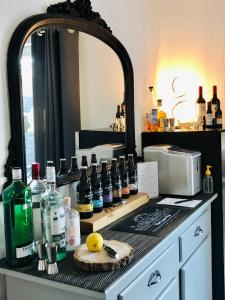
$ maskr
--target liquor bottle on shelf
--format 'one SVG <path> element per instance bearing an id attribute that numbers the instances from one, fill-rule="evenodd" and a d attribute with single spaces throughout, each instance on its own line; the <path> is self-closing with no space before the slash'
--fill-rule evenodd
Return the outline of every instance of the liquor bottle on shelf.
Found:
<path id="1" fill-rule="evenodd" d="M 120 131 L 121 129 L 121 106 L 119 105 L 117 105 L 116 121 L 116 126 L 113 127 L 115 127 L 115 131 Z"/>
<path id="2" fill-rule="evenodd" d="M 6 256 L 6 260 L 9 265 L 13 267 L 23 266 L 32 262 L 34 258 L 34 244 L 33 223 L 32 204 L 32 200 L 31 189 L 22 182 L 22 174 L 20 168 L 12 168 L 12 174 L 13 180 L 12 184 L 5 189 L 2 194 L 3 202 L 4 220 L 5 236 Z"/>
<path id="3" fill-rule="evenodd" d="M 81 163 L 81 167 L 88 167 L 88 164 L 87 157 L 88 156 L 84 155 L 82 157 Z"/>
<path id="4" fill-rule="evenodd" d="M 125 158 L 124 156 L 120 156 L 120 172 L 122 184 L 122 202 L 125 203 L 126 203 L 126 199 L 128 199 L 130 194 L 129 180 L 129 176 L 128 171 L 125 165 Z"/>
<path id="5" fill-rule="evenodd" d="M 33 217 L 33 222 L 34 240 L 37 241 L 42 239 L 42 232 L 43 224 L 41 224 L 41 214 L 40 210 L 41 200 L 41 194 L 45 193 L 46 187 L 46 186 L 40 178 L 40 163 L 33 163 L 32 166 L 32 180 L 30 184 L 29 185 L 31 189 L 32 193 L 32 197 Z"/>
<path id="6" fill-rule="evenodd" d="M 67 174 L 69 178 L 70 182 L 75 180 L 77 178 L 78 174 L 78 170 L 79 170 L 78 166 L 77 157 L 73 156 L 71 158 L 71 163 L 70 168 Z"/>
<path id="7" fill-rule="evenodd" d="M 65 227 L 65 211 L 64 209 L 62 195 L 56 191 L 55 187 L 56 183 L 55 167 L 46 167 L 47 181 L 47 188 L 46 193 L 42 195 L 42 206 L 41 204 L 43 222 L 44 226 L 44 233 L 43 240 L 50 243 L 57 243 L 57 261 L 64 259 L 66 256 L 66 250 Z"/>
<path id="8" fill-rule="evenodd" d="M 216 113 L 220 105 L 220 101 L 217 96 L 217 86 L 213 86 L 213 97 L 211 101 L 212 110 L 213 118 L 213 122 L 216 128 Z"/>
<path id="9" fill-rule="evenodd" d="M 124 99 L 121 105 L 121 114 L 120 119 L 121 127 L 122 125 L 121 131 L 125 132 L 126 130 L 126 108 L 125 97 L 125 93 L 124 95 Z"/>
<path id="10" fill-rule="evenodd" d="M 211 106 L 211 102 L 208 102 L 207 106 L 208 104 L 208 106 L 205 119 L 205 124 L 207 129 L 212 129 L 213 127 L 213 115 Z"/>
<path id="11" fill-rule="evenodd" d="M 218 103 L 218 107 L 215 115 L 215 127 L 218 129 L 222 129 L 223 127 L 222 111 L 220 107 L 220 103 Z"/>
<path id="12" fill-rule="evenodd" d="M 107 166 L 107 161 L 102 161 L 101 179 L 103 192 L 103 205 L 105 208 L 113 206 L 112 205 L 113 198 L 112 193 L 112 189 L 111 176 Z"/>
<path id="13" fill-rule="evenodd" d="M 65 217 L 66 225 L 66 250 L 69 251 L 73 251 L 79 246 L 81 242 L 80 225 L 80 219 L 79 212 L 73 209 L 71 209 L 71 198 L 69 197 L 65 197 L 64 200 Z"/>
<path id="14" fill-rule="evenodd" d="M 164 132 L 164 119 L 168 118 L 166 113 L 163 109 L 162 105 L 162 101 L 163 100 L 159 99 L 157 101 L 157 111 L 158 127 L 158 132 Z"/>
<path id="15" fill-rule="evenodd" d="M 60 165 L 59 170 L 57 174 L 57 177 L 63 176 L 67 175 L 68 172 L 67 167 L 67 162 L 65 158 L 61 158 L 60 161 Z"/>
<path id="16" fill-rule="evenodd" d="M 93 215 L 93 195 L 91 185 L 89 182 L 87 174 L 87 166 L 82 166 L 81 169 L 81 176 L 79 184 L 77 186 L 77 209 L 80 215 L 80 218 L 83 219 L 87 219 L 92 217 Z"/>
<path id="17" fill-rule="evenodd" d="M 111 163 L 111 170 L 112 186 L 113 202 L 113 206 L 118 206 L 122 204 L 122 185 L 120 173 L 119 173 L 117 165 L 117 159 L 115 158 L 113 158 Z"/>
<path id="18" fill-rule="evenodd" d="M 198 98 L 196 102 L 197 119 L 197 120 L 200 126 L 201 125 L 204 129 L 206 125 L 205 123 L 207 121 L 205 120 L 206 116 L 206 102 L 204 98 L 203 97 L 203 89 L 201 85 L 199 88 L 199 94 Z"/>
<path id="19" fill-rule="evenodd" d="M 91 172 L 90 181 L 92 189 L 93 195 L 93 207 L 94 213 L 98 213 L 102 211 L 103 209 L 103 199 L 102 192 L 103 194 L 102 188 L 101 181 L 98 174 L 97 169 L 97 163 L 92 163 L 91 166 Z"/>
<path id="20" fill-rule="evenodd" d="M 92 153 L 91 156 L 91 164 L 97 164 L 97 158 L 95 153 Z"/>
<path id="21" fill-rule="evenodd" d="M 128 154 L 128 167 L 129 177 L 130 191 L 130 195 L 134 195 L 138 193 L 138 185 L 137 174 L 137 170 L 134 161 L 133 154 Z"/>

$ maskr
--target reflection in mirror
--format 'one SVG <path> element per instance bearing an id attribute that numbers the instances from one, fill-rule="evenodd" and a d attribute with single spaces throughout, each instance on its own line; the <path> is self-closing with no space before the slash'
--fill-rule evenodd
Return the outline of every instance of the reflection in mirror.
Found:
<path id="1" fill-rule="evenodd" d="M 26 154 L 27 176 L 30 177 L 30 166 L 32 162 L 39 161 L 43 170 L 47 160 L 53 160 L 58 168 L 59 158 L 69 158 L 75 154 L 75 144 L 74 133 L 81 130 L 98 131 L 106 130 L 110 132 L 110 124 L 115 120 L 117 108 L 124 101 L 124 83 L 123 72 L 120 61 L 114 51 L 101 41 L 87 34 L 72 29 L 60 28 L 46 28 L 34 33 L 27 41 L 22 52 L 21 63 L 23 99 L 24 119 Z M 100 143 L 105 144 L 102 138 Z M 117 142 L 122 142 L 120 137 Z"/>

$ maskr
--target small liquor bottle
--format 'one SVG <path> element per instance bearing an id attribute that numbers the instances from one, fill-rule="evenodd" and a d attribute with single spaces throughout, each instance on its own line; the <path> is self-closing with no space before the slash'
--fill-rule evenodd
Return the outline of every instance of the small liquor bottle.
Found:
<path id="1" fill-rule="evenodd" d="M 208 102 L 208 108 L 206 114 L 206 120 L 205 118 L 206 122 L 205 120 L 206 124 L 206 128 L 208 129 L 212 129 L 213 127 L 213 116 L 211 106 L 211 102 Z"/>
<path id="2" fill-rule="evenodd" d="M 204 98 L 203 97 L 203 89 L 201 85 L 199 88 L 199 95 L 197 100 L 196 103 L 197 119 L 200 124 L 202 124 L 203 128 L 205 128 L 206 109 L 206 102 Z"/>
<path id="3" fill-rule="evenodd" d="M 91 154 L 91 164 L 97 164 L 97 159 L 96 154 L 92 153 L 94 154 Z"/>
<path id="4" fill-rule="evenodd" d="M 64 209 L 62 195 L 56 191 L 55 187 L 56 179 L 55 171 L 55 167 L 46 167 L 47 181 L 47 189 L 46 193 L 42 197 L 42 211 L 43 209 L 42 215 L 44 227 L 44 235 L 43 239 L 47 242 L 52 243 L 52 242 L 57 244 L 57 261 L 64 259 L 66 256 L 66 250 L 65 227 L 65 211 Z"/>
<path id="5" fill-rule="evenodd" d="M 13 181 L 11 185 L 4 190 L 2 194 L 3 202 L 5 236 L 6 256 L 6 260 L 9 265 L 13 267 L 25 265 L 31 263 L 33 259 L 34 246 L 33 223 L 31 189 L 24 184 L 21 180 L 21 168 L 14 168 L 12 171 Z"/>
<path id="6" fill-rule="evenodd" d="M 128 199 L 130 194 L 129 180 L 129 176 L 128 171 L 125 165 L 125 158 L 124 156 L 120 156 L 120 172 L 122 183 L 122 195 L 123 203 L 126 203 L 126 199 Z"/>
<path id="7" fill-rule="evenodd" d="M 119 173 L 117 165 L 117 160 L 115 157 L 113 160 L 112 158 L 111 171 L 112 184 L 113 202 L 113 206 L 118 206 L 122 204 L 122 185 L 120 173 Z"/>
<path id="8" fill-rule="evenodd" d="M 87 156 L 83 155 L 82 158 L 81 163 L 81 167 L 88 167 Z"/>
<path id="9" fill-rule="evenodd" d="M 103 192 L 103 205 L 105 208 L 113 206 L 112 205 L 113 198 L 112 193 L 112 188 L 111 177 L 109 171 L 107 167 L 107 161 L 102 161 L 101 179 Z"/>
<path id="10" fill-rule="evenodd" d="M 218 103 L 218 107 L 215 115 L 215 127 L 219 129 L 222 129 L 223 125 L 222 112 L 221 108 L 220 107 L 220 103 Z"/>
<path id="11" fill-rule="evenodd" d="M 103 209 L 103 199 L 102 192 L 103 194 L 101 183 L 101 181 L 97 172 L 97 163 L 92 163 L 91 166 L 91 173 L 90 180 L 92 188 L 93 196 L 93 207 L 94 213 L 98 213 L 102 211 Z"/>
<path id="12" fill-rule="evenodd" d="M 121 109 L 120 105 L 117 105 L 116 121 L 117 126 L 116 126 L 118 131 L 122 130 L 121 129 Z"/>
<path id="13" fill-rule="evenodd" d="M 88 179 L 87 172 L 87 166 L 82 166 L 81 169 L 81 176 L 80 181 L 77 187 L 77 209 L 80 214 L 80 218 L 83 219 L 87 219 L 92 217 L 93 215 L 93 195 L 91 186 Z"/>
<path id="14" fill-rule="evenodd" d="M 40 209 L 41 199 L 41 194 L 43 194 L 44 193 L 46 189 L 46 185 L 41 181 L 40 176 L 40 163 L 33 163 L 32 166 L 32 180 L 29 186 L 30 186 L 32 193 L 32 197 L 33 217 L 33 224 L 34 236 L 34 240 L 37 241 L 42 239 L 42 232 L 43 224 L 41 224 L 41 213 Z"/>
<path id="15" fill-rule="evenodd" d="M 167 117 L 167 115 L 165 111 L 163 110 L 162 105 L 162 101 L 163 100 L 159 99 L 157 101 L 157 111 L 158 127 L 158 132 L 164 132 L 165 130 L 164 123 L 164 119 L 168 118 Z"/>
<path id="16" fill-rule="evenodd" d="M 80 219 L 79 214 L 76 210 L 72 209 L 71 208 L 71 198 L 69 197 L 65 197 L 64 200 L 65 215 L 66 223 L 66 250 L 68 251 L 72 251 L 76 249 L 80 244 L 81 243 L 80 226 Z"/>
<path id="17" fill-rule="evenodd" d="M 134 163 L 133 154 L 128 154 L 128 167 L 129 177 L 130 191 L 130 195 L 134 195 L 138 193 L 138 186 L 137 175 L 137 171 L 136 167 Z"/>
<path id="18" fill-rule="evenodd" d="M 57 177 L 64 176 L 62 175 L 67 175 L 68 170 L 67 169 L 67 165 L 66 160 L 67 159 L 64 158 L 60 159 L 60 165 L 59 170 L 57 174 Z"/>

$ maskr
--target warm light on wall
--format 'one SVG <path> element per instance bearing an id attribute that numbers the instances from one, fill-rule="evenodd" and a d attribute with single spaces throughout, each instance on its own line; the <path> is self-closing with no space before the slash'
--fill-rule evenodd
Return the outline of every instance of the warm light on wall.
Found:
<path id="1" fill-rule="evenodd" d="M 203 85 L 203 77 L 199 71 L 195 69 L 194 65 L 186 61 L 185 63 L 181 61 L 177 62 L 163 62 L 158 68 L 156 78 L 156 91 L 157 99 L 163 99 L 163 108 L 167 113 L 168 117 L 174 117 L 182 122 L 195 121 L 196 115 L 195 103 L 198 96 L 198 86 Z"/>

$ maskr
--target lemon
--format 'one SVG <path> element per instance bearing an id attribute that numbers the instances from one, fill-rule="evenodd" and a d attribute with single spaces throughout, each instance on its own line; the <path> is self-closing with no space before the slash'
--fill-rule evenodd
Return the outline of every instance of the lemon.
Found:
<path id="1" fill-rule="evenodd" d="M 101 250 L 103 247 L 103 236 L 102 238 L 101 234 L 97 233 L 92 233 L 88 235 L 86 239 L 86 244 L 89 251 L 93 252 L 97 252 L 101 251 Z"/>

